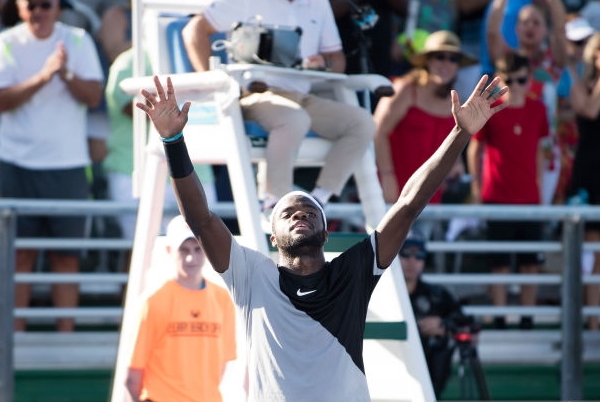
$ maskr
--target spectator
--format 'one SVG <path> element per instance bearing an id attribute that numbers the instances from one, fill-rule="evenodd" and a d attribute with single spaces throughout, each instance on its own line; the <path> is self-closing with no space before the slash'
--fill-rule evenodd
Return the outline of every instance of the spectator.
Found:
<path id="1" fill-rule="evenodd" d="M 180 214 L 169 223 L 166 235 L 166 247 L 172 267 L 176 270 L 174 279 L 170 279 L 144 301 L 136 340 L 126 382 L 128 390 L 134 401 L 177 401 L 196 402 L 213 401 L 218 402 L 222 400 L 219 385 L 226 368 L 226 364 L 236 358 L 235 328 L 235 313 L 231 299 L 225 289 L 204 278 L 202 272 L 205 267 L 205 256 L 199 244 Z"/>
<path id="2" fill-rule="evenodd" d="M 502 118 L 491 118 L 488 122 L 471 140 L 467 153 L 469 170 L 473 178 L 472 185 L 472 199 L 474 203 L 497 204 L 539 204 L 541 200 L 540 191 L 541 173 L 540 168 L 543 157 L 542 141 L 549 135 L 548 123 L 543 102 L 527 97 L 527 87 L 532 72 L 527 58 L 517 53 L 508 53 L 496 62 L 496 71 L 502 82 L 511 89 L 501 100 L 508 105 Z M 488 240 L 513 240 L 538 241 L 542 239 L 542 227 L 540 222 L 488 221 L 487 226 Z M 519 253 L 516 258 L 519 272 L 527 274 L 538 274 L 544 261 L 543 253 Z M 506 253 L 490 255 L 492 272 L 496 274 L 506 274 L 510 272 L 510 255 Z M 536 305 L 537 291 L 536 285 L 521 285 L 520 305 L 531 306 Z M 493 305 L 504 307 L 507 303 L 506 286 L 502 284 L 491 285 L 491 294 Z M 520 323 L 521 329 L 531 329 L 533 325 L 533 317 L 523 316 Z M 499 316 L 495 318 L 496 328 L 506 328 L 505 317 Z"/>
<path id="3" fill-rule="evenodd" d="M 572 173 L 573 160 L 579 135 L 574 111 L 572 105 L 570 91 L 572 85 L 571 70 L 577 75 L 581 75 L 583 65 L 582 61 L 583 49 L 589 37 L 595 32 L 586 20 L 576 14 L 568 16 L 568 21 L 566 25 L 567 55 L 568 68 L 564 70 L 557 88 L 558 97 L 557 126 L 557 142 L 560 152 L 560 174 L 553 200 L 554 204 L 564 204 L 566 200 L 566 194 Z"/>
<path id="4" fill-rule="evenodd" d="M 117 48 L 121 50 L 131 46 L 130 16 L 126 14 L 119 14 L 124 0 L 60 0 L 65 4 L 65 8 L 61 14 L 61 21 L 67 24 L 84 28 L 93 37 L 103 70 L 104 75 L 108 77 L 108 70 L 115 57 Z M 107 199 L 107 180 L 102 169 L 102 162 L 108 153 L 107 143 L 110 127 L 104 95 L 98 106 L 88 110 L 87 120 L 88 124 L 87 131 L 90 147 L 90 155 L 93 162 L 89 178 L 92 184 L 92 194 L 95 199 Z"/>
<path id="5" fill-rule="evenodd" d="M 89 189 L 84 168 L 90 164 L 85 131 L 86 107 L 96 107 L 102 95 L 102 71 L 92 40 L 84 30 L 67 26 L 57 21 L 60 11 L 58 0 L 33 1 L 17 0 L 18 13 L 23 23 L 0 33 L 0 45 L 5 51 L 0 54 L 0 110 L 3 114 L 0 131 L 0 196 L 16 198 L 85 199 L 89 198 Z M 48 217 L 20 216 L 18 220 L 18 237 L 56 237 L 79 238 L 84 236 L 84 217 Z M 54 250 L 49 253 L 50 266 L 53 272 L 78 272 L 79 250 Z M 54 284 L 52 298 L 56 307 L 75 307 L 78 303 L 78 288 L 76 284 Z M 40 250 L 18 249 L 16 256 L 16 272 L 31 272 Z M 19 284 L 16 288 L 16 307 L 26 307 L 29 299 L 29 285 Z M 75 324 L 71 318 L 60 318 L 57 322 L 58 331 L 72 330 Z M 15 330 L 25 330 L 25 321 L 19 318 L 15 324 Z"/>
<path id="6" fill-rule="evenodd" d="M 131 37 L 131 0 L 124 4 L 116 4 L 106 9 L 102 15 L 100 28 L 98 32 L 98 41 L 101 47 L 108 60 L 109 64 L 112 64 L 118 55 L 132 46 Z"/>
<path id="7" fill-rule="evenodd" d="M 123 202 L 136 202 L 133 193 L 133 156 L 134 152 L 133 141 L 133 96 L 122 91 L 119 85 L 122 80 L 132 76 L 134 50 L 130 48 L 118 55 L 110 68 L 105 93 L 110 124 L 110 133 L 107 141 L 108 149 L 108 154 L 102 165 L 107 177 L 108 195 L 110 199 Z M 211 167 L 207 165 L 198 165 L 195 170 L 206 183 L 205 191 L 211 204 L 216 201 L 216 191 L 213 186 L 214 180 Z M 122 237 L 133 240 L 136 223 L 136 214 L 123 214 L 118 217 L 118 222 Z M 165 193 L 165 207 L 170 208 L 176 208 L 176 201 L 171 187 L 167 186 Z M 148 61 L 146 61 L 146 74 L 151 74 Z M 129 251 L 124 266 L 129 267 Z M 172 217 L 166 217 L 167 221 Z"/>
<path id="8" fill-rule="evenodd" d="M 66 24 L 83 28 L 95 38 L 96 38 L 101 27 L 101 19 L 106 10 L 127 0 L 60 0 L 63 7 L 63 12 L 59 20 Z"/>
<path id="9" fill-rule="evenodd" d="M 577 116 L 577 121 L 579 133 L 579 141 L 575 156 L 569 194 L 572 198 L 579 197 L 579 203 L 600 204 L 600 179 L 597 174 L 599 166 L 600 139 L 598 135 L 600 131 L 600 33 L 596 32 L 588 40 L 585 46 L 583 56 L 584 69 L 581 78 L 573 72 L 574 83 L 571 89 L 572 104 Z M 585 295 L 586 305 L 600 305 L 600 290 L 599 285 L 587 285 Z M 600 226 L 597 222 L 587 223 L 585 230 L 585 241 L 600 241 Z M 600 328 L 598 316 L 589 316 L 588 321 L 588 328 L 596 331 Z M 600 253 L 595 253 L 592 274 L 600 274 Z"/>
<path id="10" fill-rule="evenodd" d="M 478 34 L 481 26 L 484 12 L 486 7 L 491 0 L 454 0 L 450 1 L 428 0 L 411 0 L 402 2 L 404 6 L 399 13 L 404 19 L 404 27 L 392 49 L 393 59 L 398 64 L 397 75 L 402 75 L 413 67 L 409 59 L 417 52 L 422 50 L 425 41 L 428 35 L 439 30 L 449 30 L 458 35 L 464 52 L 475 58 L 479 58 L 479 46 L 480 38 Z M 469 93 L 481 77 L 480 68 L 477 63 L 459 68 L 454 88 L 460 93 Z"/>
<path id="11" fill-rule="evenodd" d="M 426 39 L 430 33 L 443 30 L 451 31 L 457 34 L 461 31 L 460 24 L 462 20 L 479 13 L 486 7 L 490 0 L 460 0 L 450 1 L 422 0 L 417 2 L 409 1 L 402 1 L 400 8 L 399 13 L 405 20 L 405 26 L 403 32 L 397 37 L 397 44 L 399 48 L 395 50 L 395 54 L 404 59 L 405 68 L 408 70 L 412 68 L 412 64 L 409 59 L 416 53 L 422 50 Z M 476 54 L 471 48 L 470 54 Z"/>
<path id="12" fill-rule="evenodd" d="M 497 91 L 497 78 L 486 89 L 484 76 L 463 106 L 454 92 L 452 108 L 456 121 L 455 127 L 436 153 L 413 175 L 400 196 L 371 235 L 331 261 L 326 263 L 323 247 L 327 239 L 326 220 L 322 207 L 316 199 L 304 192 L 290 192 L 278 201 L 271 216 L 271 244 L 279 250 L 277 264 L 268 256 L 240 245 L 219 217 L 209 210 L 200 181 L 192 172 L 192 165 L 182 133 L 192 102 L 187 102 L 179 109 L 171 79 L 167 78 L 166 91 L 155 76 L 156 96 L 143 89 L 142 93 L 147 103 L 139 102 L 135 105 L 148 114 L 163 141 L 181 211 L 199 240 L 213 268 L 222 275 L 242 316 L 248 349 L 249 399 L 274 401 L 297 400 L 342 401 L 349 400 L 370 401 L 362 357 L 362 347 L 366 316 L 370 296 L 381 275 L 396 257 L 412 223 L 443 180 L 473 133 L 478 132 L 489 118 L 505 106 L 490 106 L 507 91 L 506 87 Z"/>
<path id="13" fill-rule="evenodd" d="M 265 80 L 268 87 L 264 92 L 245 92 L 240 102 L 245 118 L 258 122 L 269 134 L 266 155 L 267 161 L 263 207 L 264 217 L 268 217 L 277 200 L 292 189 L 294 162 L 300 145 L 309 129 L 334 143 L 321 170 L 312 195 L 324 206 L 333 194 L 339 195 L 354 169 L 355 164 L 363 155 L 372 140 L 374 125 L 370 111 L 309 94 L 310 84 L 306 81 L 290 78 L 267 76 Z M 267 0 L 254 1 L 250 9 L 243 0 L 215 1 L 201 13 L 193 17 L 183 31 L 183 35 L 187 52 L 193 67 L 198 71 L 207 71 L 210 52 L 209 36 L 215 32 L 230 30 L 234 22 L 252 20 L 255 15 L 260 15 L 264 24 L 299 26 L 302 30 L 300 52 L 306 68 L 324 68 L 329 65 L 329 70 L 340 73 L 345 72 L 345 60 L 340 39 L 331 8 L 328 0 L 317 0 L 306 3 L 299 1 L 273 3 Z"/>
<path id="14" fill-rule="evenodd" d="M 422 51 L 418 52 L 411 58 L 414 68 L 407 74 L 394 81 L 394 95 L 380 100 L 374 114 L 376 124 L 375 139 L 376 160 L 386 203 L 393 203 L 398 197 L 410 177 L 437 149 L 444 140 L 455 124 L 451 109 L 451 89 L 460 66 L 470 64 L 475 61 L 461 51 L 460 41 L 456 35 L 449 31 L 437 31 L 429 36 Z M 458 160 L 450 175 L 456 176 L 464 172 L 462 160 Z M 438 189 L 430 203 L 440 203 L 442 198 L 442 189 Z M 419 228 L 428 238 L 432 231 L 422 226 Z"/>
<path id="15" fill-rule="evenodd" d="M 518 48 L 518 38 L 516 32 L 516 27 L 518 19 L 518 15 L 520 10 L 523 6 L 531 4 L 533 0 L 507 0 L 506 4 L 501 14 L 500 33 L 507 45 L 512 49 Z M 487 40 L 480 40 L 480 61 L 483 74 L 493 75 L 495 71 L 494 63 L 490 58 Z M 493 7 L 493 1 L 491 1 L 486 9 L 483 25 L 481 31 L 481 38 L 486 38 L 489 30 L 490 18 L 490 14 Z"/>
<path id="16" fill-rule="evenodd" d="M 452 357 L 455 347 L 452 334 L 456 322 L 462 318 L 466 318 L 459 303 L 445 287 L 423 281 L 422 276 L 427 255 L 426 244 L 426 239 L 420 232 L 412 230 L 408 235 L 399 253 L 403 273 L 409 295 L 412 308 L 417 323 L 420 336 L 431 379 L 436 397 L 439 400 L 451 374 Z"/>
<path id="17" fill-rule="evenodd" d="M 556 90 L 560 76 L 566 64 L 566 49 L 565 26 L 566 18 L 565 7 L 561 0 L 535 0 L 530 4 L 524 5 L 519 10 L 515 30 L 518 41 L 516 51 L 527 57 L 532 67 L 532 78 L 529 83 L 529 91 L 544 102 L 552 135 L 546 139 L 544 168 L 542 176 L 542 203 L 547 204 L 552 202 L 560 172 L 560 154 L 555 135 L 556 131 L 555 120 L 558 99 Z M 494 0 L 491 7 L 488 24 L 487 39 L 490 57 L 494 63 L 511 49 L 503 37 L 501 29 L 503 14 L 509 0 Z"/>

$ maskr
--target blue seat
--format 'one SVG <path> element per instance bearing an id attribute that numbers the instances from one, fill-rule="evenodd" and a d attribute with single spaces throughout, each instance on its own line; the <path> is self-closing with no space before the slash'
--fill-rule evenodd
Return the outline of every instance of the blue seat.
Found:
<path id="1" fill-rule="evenodd" d="M 167 43 L 172 73 L 180 73 L 193 72 L 194 70 L 188 57 L 181 32 L 190 19 L 190 17 L 179 17 L 168 23 L 166 27 Z M 252 145 L 256 147 L 265 147 L 268 139 L 268 132 L 261 127 L 257 122 L 250 120 L 244 120 L 245 133 L 250 137 Z M 227 53 L 225 49 L 215 51 L 213 48 L 212 55 L 219 57 L 222 63 L 228 63 L 228 58 Z M 224 33 L 216 33 L 211 36 L 211 43 L 218 40 L 227 38 Z M 319 137 L 316 133 L 309 131 L 306 137 Z"/>

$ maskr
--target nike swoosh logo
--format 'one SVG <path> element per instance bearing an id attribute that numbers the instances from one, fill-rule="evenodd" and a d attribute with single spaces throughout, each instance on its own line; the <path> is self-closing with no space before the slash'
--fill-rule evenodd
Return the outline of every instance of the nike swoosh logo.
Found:
<path id="1" fill-rule="evenodd" d="M 297 291 L 297 296 L 301 296 L 300 297 L 310 294 L 317 291 L 315 290 L 317 289 L 313 290 L 312 290 L 304 292 L 300 290 L 300 287 Z"/>

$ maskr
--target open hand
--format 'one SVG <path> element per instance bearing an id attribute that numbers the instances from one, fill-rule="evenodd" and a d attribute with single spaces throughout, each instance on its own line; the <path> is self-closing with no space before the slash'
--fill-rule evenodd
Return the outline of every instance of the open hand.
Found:
<path id="1" fill-rule="evenodd" d="M 172 82 L 169 76 L 167 79 L 167 91 L 165 92 L 158 76 L 154 76 L 154 81 L 156 89 L 156 96 L 145 90 L 140 91 L 142 95 L 145 98 L 148 104 L 137 102 L 136 106 L 145 112 L 153 123 L 157 131 L 161 137 L 166 138 L 172 137 L 181 132 L 188 120 L 188 112 L 191 104 L 189 101 L 184 104 L 180 111 L 176 99 Z"/>
<path id="2" fill-rule="evenodd" d="M 503 109 L 507 106 L 506 101 L 493 107 L 490 106 L 508 91 L 508 87 L 504 87 L 496 91 L 500 77 L 495 77 L 487 87 L 484 86 L 489 76 L 484 75 L 479 82 L 470 96 L 464 104 L 460 106 L 458 95 L 454 89 L 452 92 L 452 113 L 458 127 L 466 131 L 472 135 L 478 132 L 485 124 L 491 116 Z"/>

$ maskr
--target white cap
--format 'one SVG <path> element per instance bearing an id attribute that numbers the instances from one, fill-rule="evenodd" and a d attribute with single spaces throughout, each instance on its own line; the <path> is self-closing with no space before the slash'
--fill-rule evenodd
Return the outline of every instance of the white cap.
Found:
<path id="1" fill-rule="evenodd" d="M 594 29 L 585 18 L 579 17 L 567 22 L 565 26 L 565 30 L 566 38 L 570 41 L 579 41 L 587 38 L 591 36 L 595 31 Z"/>
<path id="2" fill-rule="evenodd" d="M 172 219 L 169 223 L 167 227 L 165 239 L 167 245 L 172 247 L 174 250 L 178 250 L 185 241 L 191 238 L 196 239 L 195 235 L 193 233 L 187 224 L 183 216 L 179 215 Z"/>

